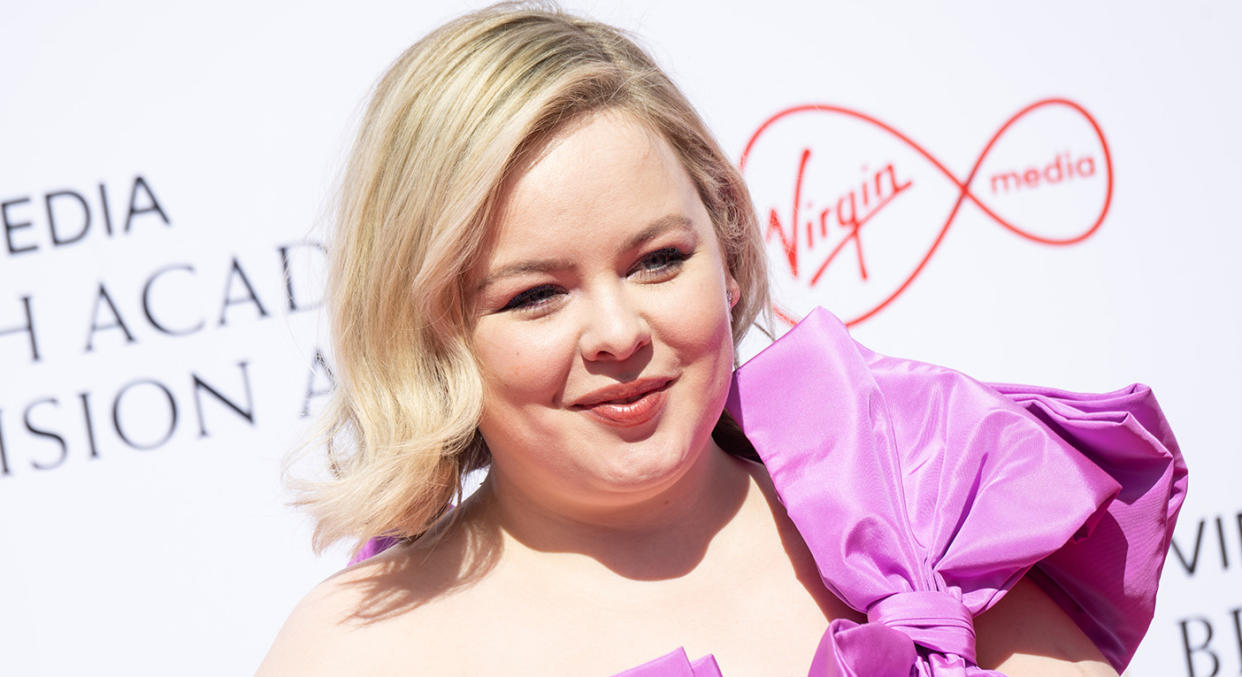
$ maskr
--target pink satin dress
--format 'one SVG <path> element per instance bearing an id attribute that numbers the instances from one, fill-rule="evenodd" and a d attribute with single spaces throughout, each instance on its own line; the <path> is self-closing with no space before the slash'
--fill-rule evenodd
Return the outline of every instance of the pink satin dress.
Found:
<path id="1" fill-rule="evenodd" d="M 1106 394 L 1081 394 L 1027 386 L 982 384 L 948 368 L 875 354 L 852 340 L 840 320 L 818 308 L 788 333 L 736 371 L 727 407 L 757 450 L 790 517 L 816 561 L 824 586 L 852 608 L 867 615 L 866 624 L 840 619 L 828 623 L 815 655 L 807 657 L 808 674 L 818 677 L 943 677 L 1000 675 L 976 666 L 973 618 L 993 606 L 1025 575 L 1034 581 L 1075 621 L 1119 673 L 1127 666 L 1152 619 L 1158 581 L 1186 489 L 1186 467 L 1170 429 L 1149 388 L 1137 384 Z M 691 660 L 681 648 L 620 674 L 626 677 L 719 677 L 721 673 L 712 655 Z M 365 559 L 392 542 L 369 542 L 356 559 Z"/>
<path id="2" fill-rule="evenodd" d="M 1186 488 L 1186 467 L 1168 425 L 1148 387 L 1136 384 L 1111 393 L 1087 395 L 1027 386 L 982 384 L 947 368 L 875 354 L 853 341 L 838 318 L 820 308 L 736 372 L 727 407 L 758 451 L 791 518 L 816 561 L 823 584 L 846 604 L 867 615 L 867 623 L 832 620 L 808 663 L 810 676 L 862 677 L 999 675 L 976 666 L 973 618 L 996 604 L 1024 575 L 1032 579 L 1075 621 L 1119 673 L 1126 667 L 1152 619 L 1158 581 Z M 630 677 L 715 677 L 721 674 L 712 655 L 692 660 L 680 649 L 620 674 Z"/>

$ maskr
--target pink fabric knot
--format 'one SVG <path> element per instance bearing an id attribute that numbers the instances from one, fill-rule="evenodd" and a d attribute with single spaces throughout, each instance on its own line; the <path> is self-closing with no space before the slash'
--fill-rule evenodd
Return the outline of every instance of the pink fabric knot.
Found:
<path id="1" fill-rule="evenodd" d="M 962 602 L 949 593 L 930 591 L 913 591 L 894 594 L 872 605 L 867 614 L 869 623 L 877 623 L 901 631 L 918 645 L 933 652 L 961 657 L 971 664 L 976 664 L 976 641 L 972 613 Z"/>

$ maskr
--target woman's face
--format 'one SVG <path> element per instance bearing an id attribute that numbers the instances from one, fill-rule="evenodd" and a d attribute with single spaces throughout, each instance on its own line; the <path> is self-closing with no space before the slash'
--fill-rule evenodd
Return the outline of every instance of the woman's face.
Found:
<path id="1" fill-rule="evenodd" d="M 492 453 L 491 481 L 548 505 L 608 506 L 648 498 L 674 485 L 711 445 L 710 433 L 727 397 L 733 357 L 727 292 L 737 299 L 737 285 L 726 270 L 713 226 L 693 184 L 668 142 L 623 113 L 608 111 L 587 116 L 553 137 L 538 160 L 508 183 L 494 240 L 475 282 L 474 304 L 479 316 L 472 336 L 485 381 L 484 413 L 479 427 Z"/>

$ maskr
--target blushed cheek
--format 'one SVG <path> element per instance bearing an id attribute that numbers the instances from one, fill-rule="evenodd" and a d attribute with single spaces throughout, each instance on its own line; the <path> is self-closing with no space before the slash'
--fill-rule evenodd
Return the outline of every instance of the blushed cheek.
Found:
<path id="1" fill-rule="evenodd" d="M 709 353 L 718 354 L 723 350 L 731 353 L 731 330 L 724 290 L 714 277 L 704 276 L 702 281 L 683 290 L 681 294 L 666 299 L 661 315 L 664 319 L 662 333 L 670 343 L 677 346 L 686 353 L 703 356 Z M 721 356 L 731 365 L 730 355 Z"/>
<path id="2" fill-rule="evenodd" d="M 563 342 L 539 332 L 495 332 L 475 344 L 479 346 L 480 359 L 488 389 L 486 406 L 494 410 L 515 408 L 528 404 L 547 404 L 560 398 L 569 361 Z"/>

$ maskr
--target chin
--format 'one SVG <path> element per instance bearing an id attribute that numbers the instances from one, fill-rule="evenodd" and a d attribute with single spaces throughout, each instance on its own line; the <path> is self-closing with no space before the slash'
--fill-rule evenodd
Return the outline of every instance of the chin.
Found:
<path id="1" fill-rule="evenodd" d="M 606 470 L 603 479 L 608 490 L 620 493 L 658 493 L 677 483 L 700 459 L 703 454 L 708 453 L 705 442 L 711 437 L 707 433 L 704 440 L 693 440 L 679 443 L 663 441 L 656 436 L 639 443 L 631 443 L 625 453 L 616 456 L 617 462 Z"/>

